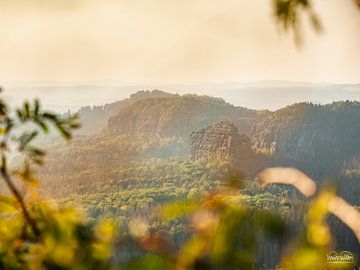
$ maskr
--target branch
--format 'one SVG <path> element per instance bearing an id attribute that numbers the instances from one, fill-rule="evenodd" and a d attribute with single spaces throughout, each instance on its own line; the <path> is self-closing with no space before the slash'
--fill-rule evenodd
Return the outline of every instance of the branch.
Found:
<path id="1" fill-rule="evenodd" d="M 40 235 L 40 231 L 35 221 L 31 216 L 26 206 L 23 198 L 21 194 L 17 189 L 13 182 L 12 182 L 11 178 L 6 169 L 7 168 L 2 167 L 0 170 L 1 175 L 4 180 L 11 191 L 16 198 L 21 207 L 24 216 L 27 222 L 30 226 L 35 235 L 38 236 Z"/>

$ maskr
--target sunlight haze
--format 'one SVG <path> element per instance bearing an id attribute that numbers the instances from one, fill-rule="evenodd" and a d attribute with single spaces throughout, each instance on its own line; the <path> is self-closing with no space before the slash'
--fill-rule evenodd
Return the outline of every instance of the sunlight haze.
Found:
<path id="1" fill-rule="evenodd" d="M 116 80 L 125 83 L 145 83 L 164 82 L 179 83 L 270 80 L 277 79 L 304 81 L 354 83 L 358 81 L 360 66 L 360 15 L 350 0 L 316 0 L 315 9 L 322 20 L 326 32 L 319 36 L 309 30 L 307 17 L 302 19 L 307 29 L 304 29 L 304 45 L 302 49 L 297 49 L 292 36 L 284 33 L 276 27 L 270 0 L 244 1 L 235 0 L 219 1 L 196 0 L 192 1 L 137 1 L 115 0 L 100 1 L 92 0 L 52 1 L 30 0 L 25 2 L 18 0 L 0 0 L 0 78 L 2 82 L 43 80 L 52 81 L 81 81 Z"/>

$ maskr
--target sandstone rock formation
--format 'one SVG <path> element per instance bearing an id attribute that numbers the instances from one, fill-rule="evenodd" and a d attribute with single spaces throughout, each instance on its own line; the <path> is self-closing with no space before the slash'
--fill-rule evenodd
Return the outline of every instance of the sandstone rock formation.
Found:
<path id="1" fill-rule="evenodd" d="M 218 158 L 229 158 L 230 160 L 237 161 L 242 158 L 248 158 L 251 153 L 251 144 L 250 140 L 247 136 L 238 134 L 238 130 L 232 122 L 228 121 L 219 121 L 208 127 L 196 130 L 190 134 L 190 151 L 192 159 L 207 158 L 207 159 Z"/>

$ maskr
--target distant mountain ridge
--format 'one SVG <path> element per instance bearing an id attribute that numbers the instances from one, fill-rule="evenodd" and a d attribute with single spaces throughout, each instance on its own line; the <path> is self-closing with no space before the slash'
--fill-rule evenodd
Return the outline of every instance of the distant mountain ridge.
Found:
<path id="1" fill-rule="evenodd" d="M 84 124 L 84 128 L 81 134 L 89 135 L 89 139 L 83 139 L 85 145 L 93 136 L 97 140 L 109 140 L 101 138 L 117 138 L 124 137 L 131 142 L 132 147 L 140 140 L 139 144 L 145 144 L 149 146 L 146 151 L 134 152 L 130 156 L 143 156 L 147 158 L 158 157 L 164 158 L 173 157 L 183 159 L 189 156 L 191 151 L 189 147 L 191 138 L 190 134 L 196 130 L 203 129 L 220 121 L 227 121 L 236 127 L 239 135 L 245 135 L 249 138 L 253 153 L 245 156 L 252 157 L 253 161 L 247 161 L 252 175 L 262 168 L 269 166 L 293 166 L 301 169 L 316 178 L 323 179 L 328 176 L 347 175 L 360 175 L 360 141 L 357 137 L 360 132 L 360 102 L 354 101 L 343 101 L 322 105 L 304 102 L 291 105 L 275 111 L 259 111 L 231 105 L 222 99 L 208 96 L 170 94 L 159 90 L 138 92 L 127 99 L 99 107 L 85 107 L 80 112 Z M 202 144 L 208 149 L 213 149 L 209 144 L 209 139 Z M 126 153 L 126 148 L 121 148 L 122 153 Z M 221 150 L 214 146 L 215 152 Z M 222 140 L 214 136 L 215 141 Z M 219 142 L 220 147 L 224 146 Z"/>
<path id="2" fill-rule="evenodd" d="M 85 135 L 89 135 L 94 134 L 99 132 L 106 127 L 108 120 L 122 109 L 138 101 L 145 99 L 149 99 L 169 97 L 175 97 L 179 95 L 167 93 L 159 90 L 155 90 L 151 91 L 147 90 L 148 91 L 139 91 L 129 96 L 131 97 L 101 106 L 88 106 L 80 108 L 78 112 L 80 116 L 80 120 L 82 123 L 82 127 L 78 133 Z"/>
<path id="3" fill-rule="evenodd" d="M 100 107 L 84 107 L 79 111 L 84 125 L 82 133 L 89 135 L 102 132 L 108 136 L 124 136 L 166 137 L 182 138 L 186 144 L 190 138 L 190 134 L 195 130 L 207 127 L 219 121 L 228 121 L 234 124 L 240 135 L 245 134 L 250 138 L 253 151 L 267 155 L 275 165 L 293 166 L 300 167 L 309 172 L 317 171 L 319 175 L 332 175 L 346 171 L 349 166 L 356 170 L 360 154 L 360 142 L 355 134 L 360 134 L 360 102 L 352 101 L 335 102 L 324 105 L 309 103 L 298 103 L 287 106 L 274 112 L 253 110 L 234 106 L 221 99 L 208 96 L 188 95 L 176 95 L 157 90 L 153 91 L 140 91 L 130 96 L 130 98 Z"/>
<path id="4" fill-rule="evenodd" d="M 143 99 L 121 110 L 115 115 L 110 118 L 106 130 L 109 133 L 114 135 L 125 134 L 132 134 L 152 136 L 171 136 L 187 138 L 192 131 L 197 128 L 209 125 L 217 121 L 224 120 L 232 121 L 239 130 L 240 133 L 247 134 L 251 129 L 252 125 L 269 112 L 265 111 L 258 111 L 240 107 L 237 107 L 225 102 L 223 99 L 206 96 L 187 95 L 181 96 L 174 96 L 163 98 Z"/>
<path id="5" fill-rule="evenodd" d="M 360 84 L 347 84 L 304 82 L 298 82 L 279 80 L 268 80 L 266 81 L 258 81 L 246 83 L 238 82 L 200 83 L 187 84 L 165 83 L 128 83 L 117 81 L 66 82 L 14 82 L 4 83 L 5 95 L 10 103 L 14 104 L 18 104 L 22 102 L 24 96 L 30 99 L 39 97 L 45 107 L 63 113 L 70 109 L 73 112 L 88 105 L 100 105 L 128 98 L 130 94 L 142 89 L 157 89 L 174 94 L 178 93 L 182 95 L 190 93 L 220 97 L 234 105 L 254 109 L 261 109 L 276 110 L 291 104 L 299 102 L 310 102 L 323 104 L 338 101 L 353 100 L 360 101 Z"/>

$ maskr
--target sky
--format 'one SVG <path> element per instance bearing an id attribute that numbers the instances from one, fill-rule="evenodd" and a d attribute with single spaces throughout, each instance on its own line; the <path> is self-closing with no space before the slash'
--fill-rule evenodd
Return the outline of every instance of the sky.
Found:
<path id="1" fill-rule="evenodd" d="M 125 83 L 145 84 L 159 82 L 183 84 L 224 82 L 231 81 L 244 82 L 276 79 L 298 81 L 350 83 L 358 83 L 360 72 L 360 11 L 356 10 L 352 0 L 314 0 L 314 8 L 321 19 L 325 30 L 320 36 L 310 30 L 307 18 L 303 18 L 304 45 L 298 49 L 291 34 L 286 34 L 277 27 L 273 14 L 271 0 L 148 0 L 0 0 L 0 79 L 1 83 L 39 81 L 77 82 L 115 81 Z"/>

